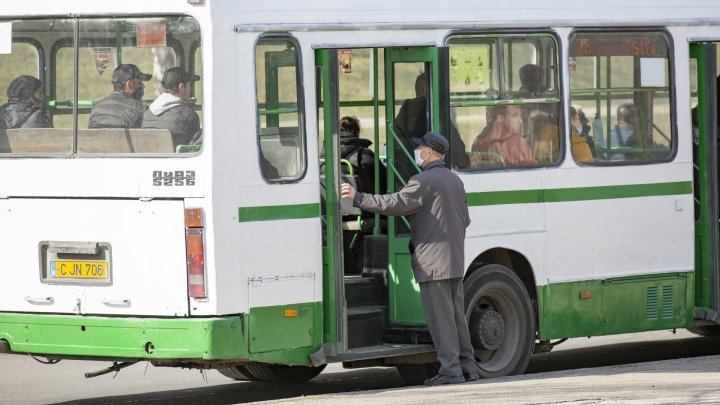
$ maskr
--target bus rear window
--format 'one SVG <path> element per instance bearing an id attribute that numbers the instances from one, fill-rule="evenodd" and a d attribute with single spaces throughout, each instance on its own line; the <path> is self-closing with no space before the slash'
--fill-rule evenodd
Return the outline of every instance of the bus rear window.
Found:
<path id="1" fill-rule="evenodd" d="M 0 112 L 5 119 L 0 124 L 0 156 L 30 155 L 161 155 L 174 156 L 178 153 L 199 152 L 202 144 L 201 110 L 202 104 L 201 78 L 195 72 L 201 69 L 199 25 L 191 17 L 153 17 L 146 18 L 12 20 L 12 54 L 0 56 L 0 86 L 17 87 L 12 80 L 21 80 L 30 89 L 7 101 Z M 27 93 L 37 86 L 43 90 L 30 98 Z"/>

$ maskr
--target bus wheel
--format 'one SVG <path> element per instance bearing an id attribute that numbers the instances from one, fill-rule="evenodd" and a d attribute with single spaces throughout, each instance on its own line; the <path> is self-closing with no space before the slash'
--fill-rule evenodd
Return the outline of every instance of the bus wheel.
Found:
<path id="1" fill-rule="evenodd" d="M 686 329 L 691 332 L 698 335 L 705 336 L 720 336 L 720 325 L 710 325 L 706 326 L 693 326 Z"/>
<path id="2" fill-rule="evenodd" d="M 403 379 L 408 383 L 412 385 L 421 385 L 425 380 L 433 377 L 438 373 L 439 367 L 439 363 L 427 363 L 423 364 L 399 364 L 395 366 Z"/>
<path id="3" fill-rule="evenodd" d="M 239 366 L 234 366 L 220 369 L 216 370 L 222 375 L 232 379 L 244 381 L 255 381 L 257 380 L 243 365 L 237 365 Z"/>
<path id="4" fill-rule="evenodd" d="M 252 364 L 245 366 L 246 370 L 258 380 L 266 382 L 300 383 L 310 380 L 320 374 L 326 366 L 324 365 L 318 367 L 306 366 L 271 365 L 267 364 Z"/>
<path id="5" fill-rule="evenodd" d="M 478 269 L 465 280 L 464 285 L 466 314 L 471 338 L 479 368 L 480 375 L 489 378 L 523 373 L 527 367 L 535 341 L 535 319 L 529 295 L 519 277 L 507 267 L 496 264 L 489 264 Z"/>

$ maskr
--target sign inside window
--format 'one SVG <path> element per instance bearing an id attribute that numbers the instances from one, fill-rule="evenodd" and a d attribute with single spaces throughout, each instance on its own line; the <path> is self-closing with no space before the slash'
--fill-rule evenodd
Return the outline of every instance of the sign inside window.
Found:
<path id="1" fill-rule="evenodd" d="M 164 20 L 157 21 L 154 21 L 137 25 L 136 34 L 137 32 L 137 47 L 147 47 L 166 46 L 166 24 Z"/>

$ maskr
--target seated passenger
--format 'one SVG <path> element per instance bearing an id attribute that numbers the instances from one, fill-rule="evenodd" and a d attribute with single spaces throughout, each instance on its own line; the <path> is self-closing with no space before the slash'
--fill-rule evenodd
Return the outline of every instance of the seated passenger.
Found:
<path id="1" fill-rule="evenodd" d="M 507 166 L 528 165 L 536 164 L 529 144 L 521 135 L 523 131 L 522 107 L 514 105 L 503 105 L 487 108 L 487 125 L 480 135 L 473 141 L 472 152 L 485 152 L 499 154 Z M 477 166 L 477 158 L 473 157 L 470 162 L 472 166 Z"/>
<path id="2" fill-rule="evenodd" d="M 571 129 L 571 139 L 573 156 L 576 162 L 584 162 L 582 163 L 592 162 L 594 156 L 590 145 L 586 138 L 580 134 L 583 127 L 577 110 L 572 106 L 570 107 Z"/>
<path id="3" fill-rule="evenodd" d="M 190 97 L 191 88 L 193 82 L 200 80 L 200 76 L 192 75 L 180 67 L 174 67 L 167 70 L 163 76 L 162 82 L 165 92 L 154 101 L 145 112 L 143 117 L 142 128 L 157 129 L 168 129 L 172 135 L 174 146 L 182 145 L 199 144 L 201 140 L 201 133 L 199 116 L 186 100 Z"/>
<path id="4" fill-rule="evenodd" d="M 520 68 L 519 75 L 521 83 L 521 87 L 517 94 L 518 97 L 528 99 L 545 97 L 545 91 L 544 80 L 541 68 L 537 65 L 533 64 L 526 64 Z"/>
<path id="5" fill-rule="evenodd" d="M 635 132 L 637 123 L 637 108 L 632 104 L 628 103 L 619 105 L 617 109 L 617 123 L 611 132 L 610 143 L 611 147 L 620 147 L 637 146 L 639 143 Z"/>
<path id="6" fill-rule="evenodd" d="M 142 73 L 135 64 L 121 64 L 114 70 L 111 81 L 114 91 L 108 96 L 96 103 L 91 110 L 88 127 L 93 128 L 140 128 L 143 119 L 143 115 L 147 107 L 142 100 L 144 93 L 144 81 L 149 81 L 152 75 Z"/>
<path id="7" fill-rule="evenodd" d="M 588 119 L 582 109 L 579 106 L 576 110 L 578 118 L 576 123 L 574 120 L 572 125 L 573 125 L 580 136 L 585 140 L 589 147 L 593 158 L 595 158 L 596 155 L 594 139 L 590 134 L 591 126 Z M 574 107 L 571 107 L 571 113 L 572 111 Z M 571 117 L 572 119 L 572 112 Z"/>
<path id="8" fill-rule="evenodd" d="M 18 77 L 11 82 L 7 90 L 8 102 L 0 107 L 0 128 L 8 129 L 19 128 L 51 128 L 52 125 L 49 118 L 43 108 L 44 95 L 42 84 L 38 79 L 31 76 L 24 75 Z"/>

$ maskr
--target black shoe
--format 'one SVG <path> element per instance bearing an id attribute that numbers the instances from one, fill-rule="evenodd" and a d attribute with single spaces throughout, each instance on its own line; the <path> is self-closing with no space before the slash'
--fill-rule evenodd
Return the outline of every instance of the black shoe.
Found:
<path id="1" fill-rule="evenodd" d="M 465 382 L 470 382 L 474 381 L 479 380 L 480 377 L 478 373 L 476 372 L 470 372 L 466 373 L 463 373 L 463 375 Z"/>
<path id="2" fill-rule="evenodd" d="M 423 386 L 433 386 L 453 384 L 457 384 L 465 382 L 465 378 L 462 376 L 446 376 L 438 374 L 438 375 L 424 381 Z"/>

